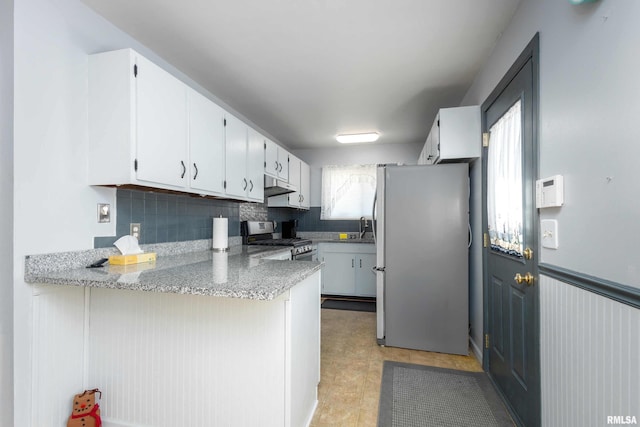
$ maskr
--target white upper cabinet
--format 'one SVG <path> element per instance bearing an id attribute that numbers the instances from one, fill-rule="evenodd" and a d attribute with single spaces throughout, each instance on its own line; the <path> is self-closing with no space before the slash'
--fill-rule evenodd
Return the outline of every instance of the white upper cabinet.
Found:
<path id="1" fill-rule="evenodd" d="M 169 74 L 130 49 L 90 55 L 89 64 L 89 183 L 93 185 L 107 185 L 132 184 L 170 189 L 185 189 L 188 184 L 188 160 L 187 87 Z"/>
<path id="2" fill-rule="evenodd" d="M 301 188 L 300 184 L 301 164 L 301 160 L 291 154 L 289 162 L 289 183 L 299 190 L 282 196 L 287 196 L 287 205 L 291 207 L 300 207 L 301 194 L 300 192 Z"/>
<path id="3" fill-rule="evenodd" d="M 278 145 L 269 139 L 265 139 L 264 148 L 264 153 L 265 158 L 264 167 L 264 171 L 265 175 L 276 178 L 278 177 Z"/>
<path id="4" fill-rule="evenodd" d="M 251 201 L 264 202 L 264 145 L 265 137 L 251 128 L 249 128 L 248 137 L 247 160 L 247 178 L 248 184 L 246 197 Z"/>
<path id="5" fill-rule="evenodd" d="M 187 87 L 181 82 L 168 73 L 139 55 L 136 59 L 136 122 L 136 153 L 137 165 L 136 178 L 141 181 L 164 184 L 179 187 L 185 187 L 188 181 L 187 170 Z"/>
<path id="6" fill-rule="evenodd" d="M 269 139 L 265 139 L 265 156 L 264 171 L 266 175 L 288 182 L 289 176 L 289 152 L 278 145 Z"/>
<path id="7" fill-rule="evenodd" d="M 288 194 L 268 197 L 268 207 L 288 207 L 306 209 L 310 208 L 310 166 L 291 154 L 289 154 L 289 183 L 299 190 Z"/>
<path id="8" fill-rule="evenodd" d="M 310 209 L 310 168 L 308 164 L 300 160 L 300 182 L 299 186 L 300 200 L 300 207 L 304 209 Z"/>
<path id="9" fill-rule="evenodd" d="M 263 202 L 264 137 L 199 93 L 131 49 L 124 49 L 89 56 L 89 185 L 133 185 Z"/>
<path id="10" fill-rule="evenodd" d="M 238 198 L 245 198 L 248 186 L 247 173 L 246 174 L 248 126 L 237 118 L 230 114 L 226 114 L 225 117 L 226 174 L 226 194 Z"/>
<path id="11" fill-rule="evenodd" d="M 281 147 L 278 147 L 278 166 L 279 164 L 278 173 L 278 178 L 284 181 L 288 182 L 289 178 L 289 171 L 290 153 Z"/>
<path id="12" fill-rule="evenodd" d="M 428 164 L 455 162 L 467 162 L 481 156 L 481 119 L 479 106 L 466 106 L 440 109 L 435 119 L 422 151 L 419 163 Z"/>
<path id="13" fill-rule="evenodd" d="M 226 178 L 227 184 L 226 191 L 227 195 L 244 200 L 263 202 L 264 198 L 264 137 L 238 119 L 227 113 L 225 122 L 226 148 Z"/>
<path id="14" fill-rule="evenodd" d="M 190 159 L 189 164 L 189 186 L 192 190 L 201 192 L 205 194 L 225 194 L 224 186 L 225 174 L 225 145 L 224 110 L 205 97 L 190 88 L 188 94 L 189 142 Z"/>

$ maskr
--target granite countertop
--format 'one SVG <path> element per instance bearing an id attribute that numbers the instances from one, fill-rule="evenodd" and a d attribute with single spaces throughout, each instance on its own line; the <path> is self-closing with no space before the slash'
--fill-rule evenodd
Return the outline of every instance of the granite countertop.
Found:
<path id="1" fill-rule="evenodd" d="M 346 232 L 347 235 L 352 236 L 356 236 L 356 238 L 340 239 L 339 236 L 343 233 L 333 232 L 299 232 L 298 237 L 312 240 L 313 243 L 347 243 L 370 244 L 375 244 L 373 236 L 371 232 L 367 232 L 362 239 L 357 238 L 358 233 L 350 232 Z"/>
<path id="2" fill-rule="evenodd" d="M 342 243 L 365 244 L 373 244 L 375 243 L 373 238 L 353 239 L 347 239 L 327 238 L 313 238 L 312 241 L 314 243 Z"/>
<path id="3" fill-rule="evenodd" d="M 207 248 L 205 240 L 197 246 L 195 251 L 165 250 L 169 246 L 146 248 L 142 246 L 146 253 L 154 251 L 158 253 L 156 262 L 121 266 L 107 264 L 99 268 L 84 267 L 102 257 L 107 257 L 115 251 L 98 250 L 27 256 L 25 264 L 25 281 L 29 283 L 80 286 L 184 294 L 263 300 L 272 300 L 321 268 L 322 263 L 311 261 L 270 260 L 265 258 L 288 249 L 256 246 L 232 246 L 228 252 L 214 252 Z"/>

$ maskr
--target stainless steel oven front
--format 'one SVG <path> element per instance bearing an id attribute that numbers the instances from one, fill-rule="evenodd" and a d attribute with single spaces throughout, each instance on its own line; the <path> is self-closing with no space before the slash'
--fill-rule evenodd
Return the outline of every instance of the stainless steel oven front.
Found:
<path id="1" fill-rule="evenodd" d="M 299 254 L 295 255 L 292 255 L 292 259 L 296 261 L 312 261 L 313 259 L 313 253 L 311 252 L 308 252 Z"/>
<path id="2" fill-rule="evenodd" d="M 314 247 L 310 245 L 303 245 L 305 246 L 295 247 L 292 250 L 292 260 L 299 261 L 310 261 L 314 260 L 314 255 L 317 253 Z"/>

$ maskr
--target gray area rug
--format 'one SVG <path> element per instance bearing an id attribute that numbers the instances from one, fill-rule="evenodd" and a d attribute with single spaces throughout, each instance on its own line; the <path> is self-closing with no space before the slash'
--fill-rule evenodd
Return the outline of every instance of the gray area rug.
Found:
<path id="1" fill-rule="evenodd" d="M 432 367 L 389 361 L 384 361 L 378 420 L 378 427 L 451 427 L 514 426 L 512 420 L 485 373 L 469 372 Z"/>

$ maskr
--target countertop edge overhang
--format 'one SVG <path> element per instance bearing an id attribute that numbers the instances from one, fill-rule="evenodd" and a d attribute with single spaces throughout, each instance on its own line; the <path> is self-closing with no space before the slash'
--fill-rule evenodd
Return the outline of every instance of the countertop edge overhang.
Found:
<path id="1" fill-rule="evenodd" d="M 126 266 L 107 266 L 98 268 L 85 268 L 88 264 L 118 252 L 111 248 L 28 256 L 25 260 L 25 282 L 32 284 L 59 285 L 194 295 L 260 300 L 273 300 L 323 267 L 323 263 L 314 261 L 301 261 L 271 260 L 267 257 L 290 249 L 281 247 L 233 246 L 226 252 L 214 252 L 210 250 L 210 240 L 142 246 L 146 253 L 154 251 L 159 255 L 154 263 L 145 263 Z"/>

